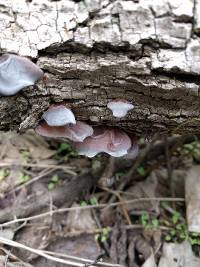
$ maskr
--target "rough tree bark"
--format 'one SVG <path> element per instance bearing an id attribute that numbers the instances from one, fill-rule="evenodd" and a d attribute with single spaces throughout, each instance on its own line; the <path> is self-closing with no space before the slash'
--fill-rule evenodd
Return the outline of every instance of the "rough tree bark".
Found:
<path id="1" fill-rule="evenodd" d="M 0 0 L 0 43 L 1 53 L 10 52 L 30 57 L 34 61 L 46 72 L 46 82 L 41 81 L 36 85 L 28 88 L 15 96 L 9 97 L 0 97 L 0 130 L 24 130 L 35 127 L 43 112 L 51 103 L 58 102 L 70 103 L 77 119 L 89 121 L 90 124 L 102 124 L 119 126 L 128 130 L 139 133 L 148 134 L 158 131 L 170 131 L 182 133 L 193 132 L 198 132 L 200 124 L 199 118 L 200 110 L 199 85 L 200 63 L 200 1 L 196 0 L 140 0 L 136 1 L 116 0 L 87 0 L 81 1 L 60 0 L 56 1 L 44 0 Z M 134 103 L 135 107 L 124 119 L 115 119 L 106 107 L 108 101 L 114 98 L 128 99 Z"/>

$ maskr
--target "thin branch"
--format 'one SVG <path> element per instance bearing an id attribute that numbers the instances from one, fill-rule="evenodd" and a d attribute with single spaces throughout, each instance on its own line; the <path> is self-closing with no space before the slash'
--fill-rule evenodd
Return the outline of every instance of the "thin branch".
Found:
<path id="1" fill-rule="evenodd" d="M 108 204 L 103 204 L 84 206 L 76 207 L 64 208 L 46 212 L 36 215 L 28 217 L 22 218 L 17 218 L 11 221 L 10 221 L 0 224 L 0 227 L 4 227 L 12 224 L 21 222 L 34 220 L 40 218 L 55 214 L 60 213 L 79 210 L 96 208 L 115 207 L 124 204 L 130 204 L 143 201 L 153 201 L 151 200 L 159 201 L 163 201 L 176 202 L 176 201 L 180 202 L 184 202 L 186 200 L 183 198 L 158 198 L 154 197 L 156 198 L 141 198 L 130 200 L 125 201 L 121 202 L 116 202 Z"/>
<path id="2" fill-rule="evenodd" d="M 56 257 L 49 255 L 53 253 L 43 250 L 35 249 L 27 246 L 18 242 L 11 240 L 10 240 L 6 238 L 0 237 L 0 242 L 6 245 L 26 250 L 36 254 L 45 258 L 52 261 L 57 262 L 68 265 L 80 267 L 84 267 L 85 265 L 84 263 L 74 262 L 76 261 L 65 260 L 61 258 Z M 117 264 L 113 264 L 101 262 L 99 262 L 98 265 L 117 267 L 125 267 L 125 266 Z M 92 262 L 90 260 L 82 259 L 83 260 L 88 262 Z M 80 262 L 80 258 L 77 258 L 76 260 L 78 259 Z M 96 267 L 93 265 L 91 265 L 91 267 Z M 55 256 L 55 253 L 54 254 Z"/>
<path id="3" fill-rule="evenodd" d="M 0 165 L 0 167 L 18 166 L 27 167 L 40 168 L 38 169 L 42 168 L 57 169 L 62 169 L 69 173 L 69 174 L 76 175 L 78 175 L 72 170 L 75 168 L 63 165 L 46 164 L 42 164 L 26 163 L 10 162 L 1 162 Z"/>

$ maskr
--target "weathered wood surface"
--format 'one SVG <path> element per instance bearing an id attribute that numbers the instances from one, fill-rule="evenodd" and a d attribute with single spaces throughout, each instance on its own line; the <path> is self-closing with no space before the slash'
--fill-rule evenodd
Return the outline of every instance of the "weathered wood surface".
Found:
<path id="1" fill-rule="evenodd" d="M 91 0 L 77 1 L 61 0 L 57 1 L 43 0 L 0 0 L 0 43 L 1 53 L 9 52 L 30 57 L 44 70 L 46 77 L 46 82 L 41 81 L 36 85 L 29 88 L 12 97 L 0 97 L 0 130 L 23 130 L 35 127 L 43 112 L 51 103 L 58 102 L 70 103 L 78 120 L 86 120 L 91 124 L 102 124 L 119 126 L 134 132 L 149 134 L 153 132 L 166 130 L 183 133 L 200 131 L 200 123 L 199 119 L 200 111 L 199 83 L 200 65 L 200 0 L 154 0 L 129 1 L 121 0 Z M 124 119 L 115 119 L 106 107 L 108 101 L 114 98 L 128 99 L 136 106 Z"/>

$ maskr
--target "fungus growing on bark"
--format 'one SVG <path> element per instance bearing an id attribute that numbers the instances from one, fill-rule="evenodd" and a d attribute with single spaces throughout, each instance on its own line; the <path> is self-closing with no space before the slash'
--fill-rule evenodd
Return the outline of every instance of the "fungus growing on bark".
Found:
<path id="1" fill-rule="evenodd" d="M 131 140 L 127 134 L 121 130 L 119 129 L 109 129 L 101 127 L 96 127 L 94 131 L 93 135 L 85 139 L 83 142 L 75 143 L 75 147 L 79 155 L 84 155 L 89 157 L 93 157 L 98 154 L 98 153 L 103 152 L 107 153 L 114 157 L 120 157 L 126 155 L 131 147 Z"/>
<path id="2" fill-rule="evenodd" d="M 63 126 L 70 123 L 75 124 L 76 124 L 75 116 L 74 115 L 72 111 L 64 106 L 65 105 L 53 105 L 44 113 L 42 117 L 46 121 L 49 126 Z"/>
<path id="3" fill-rule="evenodd" d="M 125 100 L 114 100 L 110 102 L 107 105 L 107 106 L 112 112 L 114 117 L 121 118 L 125 116 L 126 116 L 127 112 L 135 107 L 132 104 Z"/>
<path id="4" fill-rule="evenodd" d="M 41 121 L 37 127 L 35 128 L 35 132 L 45 137 L 56 138 L 66 138 L 72 141 L 76 142 L 80 142 L 84 141 L 85 138 L 92 135 L 93 133 L 93 128 L 85 123 L 83 122 L 77 121 L 77 123 L 75 124 L 69 124 L 62 126 L 50 126 L 45 122 L 47 121 Z"/>
<path id="5" fill-rule="evenodd" d="M 7 96 L 16 94 L 18 92 L 25 87 L 32 85 L 43 76 L 43 72 L 38 66 L 28 59 L 27 58 L 11 54 L 5 54 L 0 57 L 0 95 L 3 95 Z"/>

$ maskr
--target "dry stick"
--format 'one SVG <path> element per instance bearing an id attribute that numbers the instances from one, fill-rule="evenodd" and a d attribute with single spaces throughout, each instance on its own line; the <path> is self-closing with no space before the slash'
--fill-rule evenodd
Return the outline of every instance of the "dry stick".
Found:
<path id="1" fill-rule="evenodd" d="M 0 237 L 0 242 L 6 245 L 18 248 L 24 249 L 31 252 L 50 260 L 61 263 L 73 266 L 82 267 L 86 266 L 85 265 L 84 263 L 80 263 L 73 261 L 66 260 L 52 256 L 51 256 L 52 254 L 56 255 L 55 253 L 46 251 L 44 250 L 35 249 L 27 246 L 18 242 L 10 240 L 6 238 Z M 99 265 L 117 267 L 125 267 L 125 266 L 117 264 L 113 264 L 102 262 L 99 263 Z M 84 259 L 81 260 L 83 261 L 92 262 L 92 261 Z M 80 262 L 80 258 L 77 257 L 76 260 L 78 259 Z M 91 267 L 96 267 L 92 265 L 91 265 Z M 62 256 L 63 258 L 63 255 Z"/>
<path id="2" fill-rule="evenodd" d="M 167 169 L 168 174 L 168 178 L 170 185 L 170 187 L 171 197 L 175 197 L 175 194 L 173 186 L 172 171 L 171 165 L 170 156 L 169 148 L 168 139 L 167 135 L 164 136 L 165 146 L 165 154 Z M 172 204 L 175 209 L 174 204 L 174 203 L 172 203 Z"/>
<path id="3" fill-rule="evenodd" d="M 100 230 L 99 233 L 102 233 L 102 226 L 100 221 L 96 213 L 96 210 L 92 209 L 92 214 L 96 223 L 98 228 L 100 228 L 97 230 Z M 104 249 L 109 256 L 109 245 L 107 240 L 105 240 L 102 245 L 103 245 Z"/>
<path id="4" fill-rule="evenodd" d="M 116 195 L 120 202 L 123 203 L 124 201 L 119 192 L 120 191 L 115 191 L 107 188 L 105 187 L 100 187 L 101 189 L 105 191 L 113 194 Z M 130 226 L 132 224 L 131 220 L 127 211 L 127 208 L 125 204 L 122 204 L 121 207 L 123 213 L 125 218 L 127 221 Z"/>
<path id="5" fill-rule="evenodd" d="M 1 164 L 0 162 L 0 167 L 18 166 L 26 167 L 41 168 L 62 169 L 69 173 L 69 174 L 76 175 L 78 175 L 73 171 L 73 167 L 66 166 L 62 165 L 46 164 L 41 164 L 25 163 L 9 162 L 2 162 Z"/>
<path id="6" fill-rule="evenodd" d="M 73 231 L 69 232 L 66 234 L 58 235 L 60 234 L 54 236 L 58 237 L 69 238 L 79 236 L 85 234 L 90 235 L 94 235 L 99 234 L 103 232 L 103 228 L 98 228 L 93 230 L 79 231 Z M 126 230 L 144 229 L 145 228 L 144 225 L 138 224 L 134 224 L 130 225 L 123 225 L 122 228 Z M 171 227 L 167 227 L 163 225 L 159 225 L 161 226 L 157 226 L 156 229 L 165 230 L 163 231 L 168 231 L 174 229 Z M 108 227 L 109 231 L 109 232 L 113 231 L 113 228 Z M 27 224 L 30 225 L 34 225 L 32 224 Z"/>
<path id="7" fill-rule="evenodd" d="M 176 201 L 183 202 L 186 200 L 183 198 L 158 198 L 154 197 L 156 198 L 142 198 L 124 201 L 123 202 L 116 202 L 108 204 L 107 203 L 103 204 L 94 205 L 86 206 L 74 207 L 68 208 L 64 208 L 56 210 L 45 212 L 38 215 L 34 215 L 29 217 L 23 218 L 15 219 L 11 221 L 0 224 L 0 227 L 4 227 L 12 224 L 21 222 L 33 220 L 51 215 L 58 213 L 60 213 L 72 211 L 88 209 L 96 208 L 115 207 L 119 205 L 126 204 L 130 204 L 142 201 L 150 201 L 154 200 L 161 201 L 167 201 L 172 202 Z"/>

